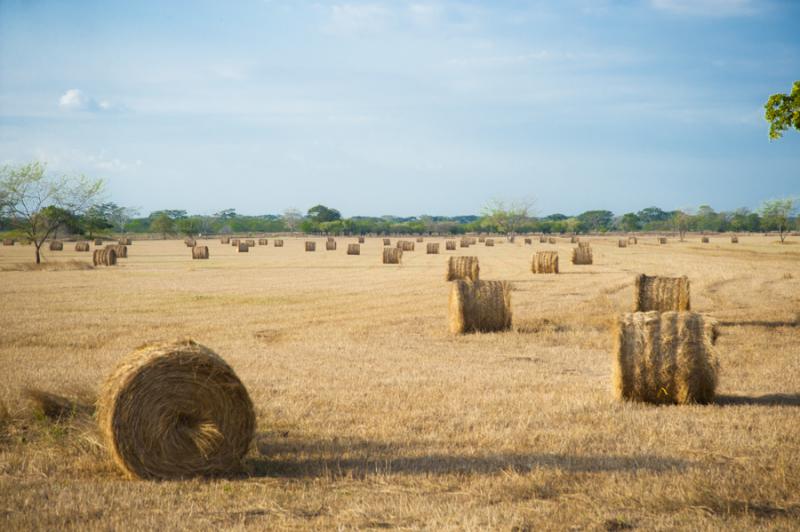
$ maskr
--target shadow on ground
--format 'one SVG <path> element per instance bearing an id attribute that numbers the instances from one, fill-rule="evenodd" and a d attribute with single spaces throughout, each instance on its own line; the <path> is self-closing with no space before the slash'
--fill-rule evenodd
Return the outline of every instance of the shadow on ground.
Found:
<path id="1" fill-rule="evenodd" d="M 718 405 L 727 406 L 748 405 L 765 406 L 787 406 L 800 407 L 800 394 L 766 394 L 768 395 L 754 396 L 718 395 L 716 397 L 714 403 Z"/>

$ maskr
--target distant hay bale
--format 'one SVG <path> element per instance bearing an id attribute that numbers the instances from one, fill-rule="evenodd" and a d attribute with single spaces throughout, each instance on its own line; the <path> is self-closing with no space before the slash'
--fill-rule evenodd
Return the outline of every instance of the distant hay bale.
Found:
<path id="1" fill-rule="evenodd" d="M 238 245 L 238 252 L 241 253 L 249 252 L 249 246 L 244 242 L 240 242 Z"/>
<path id="2" fill-rule="evenodd" d="M 659 244 L 664 245 L 662 244 L 667 244 L 667 238 L 665 237 L 659 237 L 658 240 Z"/>
<path id="3" fill-rule="evenodd" d="M 653 311 L 622 314 L 617 320 L 612 364 L 614 394 L 617 399 L 662 404 L 673 404 L 708 403 L 713 400 L 717 383 L 718 361 L 714 346 L 717 333 L 715 320 L 690 312 L 664 312 Z"/>
<path id="4" fill-rule="evenodd" d="M 361 244 L 365 243 L 365 237 L 363 236 L 359 236 L 358 239 L 358 243 Z"/>
<path id="5" fill-rule="evenodd" d="M 593 264 L 593 255 L 592 250 L 588 242 L 578 242 L 578 246 L 572 250 L 572 255 L 571 259 L 573 264 L 578 265 L 589 265 Z"/>
<path id="6" fill-rule="evenodd" d="M 128 257 L 127 252 L 127 246 L 123 245 L 115 244 L 108 244 L 104 249 L 114 249 L 116 256 L 116 258 L 121 259 Z"/>
<path id="7" fill-rule="evenodd" d="M 485 243 L 486 239 L 485 237 L 479 237 L 478 239 L 478 243 Z"/>
<path id="8" fill-rule="evenodd" d="M 383 264 L 400 264 L 402 257 L 402 249 L 397 247 L 389 247 L 383 249 Z"/>
<path id="9" fill-rule="evenodd" d="M 100 246 L 104 244 L 103 240 L 98 238 L 94 240 L 94 245 L 96 246 Z"/>
<path id="10" fill-rule="evenodd" d="M 335 241 L 335 238 L 332 236 L 328 236 L 326 239 L 326 241 L 330 242 Z"/>
<path id="11" fill-rule="evenodd" d="M 454 240 L 448 240 L 445 242 L 446 248 L 446 250 L 452 251 L 456 249 L 456 241 Z"/>
<path id="12" fill-rule="evenodd" d="M 485 239 L 485 243 L 484 241 L 486 247 L 494 247 L 495 244 L 494 239 Z"/>
<path id="13" fill-rule="evenodd" d="M 132 245 L 132 239 L 128 237 L 122 237 L 118 239 L 118 244 L 121 245 L 126 245 L 124 246 Z"/>
<path id="14" fill-rule="evenodd" d="M 209 259 L 209 248 L 206 246 L 196 246 L 192 248 L 192 259 Z"/>
<path id="15" fill-rule="evenodd" d="M 196 245 L 196 241 L 192 238 L 191 237 L 187 237 L 184 241 L 186 247 L 193 247 Z"/>
<path id="16" fill-rule="evenodd" d="M 657 311 L 661 312 L 674 311 L 690 311 L 690 284 L 687 276 L 677 277 L 649 276 L 642 274 L 635 279 L 634 301 L 633 312 Z"/>
<path id="17" fill-rule="evenodd" d="M 460 256 L 458 257 L 449 257 L 446 275 L 446 281 L 465 280 L 478 281 L 480 271 L 478 258 L 474 256 Z"/>
<path id="18" fill-rule="evenodd" d="M 101 249 L 95 249 L 93 253 L 93 266 L 114 266 L 117 262 L 117 254 L 114 246 L 108 246 Z"/>
<path id="19" fill-rule="evenodd" d="M 383 238 L 383 245 L 386 246 L 390 246 L 391 244 L 391 240 L 388 238 Z"/>
<path id="20" fill-rule="evenodd" d="M 423 237 L 417 237 L 416 240 L 416 242 L 422 243 L 424 241 Z"/>
<path id="21" fill-rule="evenodd" d="M 145 345 L 122 359 L 103 385 L 98 403 L 97 420 L 108 449 L 115 463 L 131 478 L 154 479 L 177 479 L 200 476 L 212 476 L 237 472 L 254 436 L 255 416 L 252 402 L 243 384 L 230 366 L 211 350 L 190 340 L 178 342 Z"/>
<path id="22" fill-rule="evenodd" d="M 238 247 L 240 244 L 240 239 L 231 239 L 230 242 L 231 246 L 236 247 Z"/>
<path id="23" fill-rule="evenodd" d="M 253 239 L 247 239 L 246 241 L 245 239 L 245 244 L 249 247 L 255 247 L 256 245 L 256 241 Z"/>
<path id="24" fill-rule="evenodd" d="M 90 245 L 88 242 L 80 241 L 75 244 L 75 251 L 78 252 L 86 252 L 90 251 Z"/>
<path id="25" fill-rule="evenodd" d="M 709 243 L 709 237 L 705 236 L 704 235 L 701 239 L 701 243 Z"/>
<path id="26" fill-rule="evenodd" d="M 559 274 L 558 256 L 558 252 L 552 251 L 541 251 L 534 254 L 532 262 L 532 272 L 535 274 Z"/>
<path id="27" fill-rule="evenodd" d="M 15 243 L 15 241 L 16 240 L 7 238 L 3 240 L 3 245 L 6 246 L 13 246 Z"/>
<path id="28" fill-rule="evenodd" d="M 734 235 L 730 238 L 731 243 L 738 243 L 739 241 L 738 236 Z"/>
<path id="29" fill-rule="evenodd" d="M 631 244 L 636 245 L 638 244 L 638 240 L 637 237 L 633 236 L 629 236 L 628 239 L 628 243 Z"/>
<path id="30" fill-rule="evenodd" d="M 467 239 L 470 245 L 474 245 L 478 242 L 477 241 L 476 237 L 468 237 Z"/>
<path id="31" fill-rule="evenodd" d="M 468 248 L 470 245 L 470 240 L 465 238 L 463 238 L 460 240 L 459 247 L 462 248 Z"/>
<path id="32" fill-rule="evenodd" d="M 337 248 L 337 244 L 335 240 L 329 239 L 326 242 L 326 250 L 330 251 L 332 250 L 336 250 Z"/>
<path id="33" fill-rule="evenodd" d="M 273 242 L 273 247 L 283 247 L 284 245 L 284 243 L 282 239 L 274 239 Z"/>
<path id="34" fill-rule="evenodd" d="M 556 244 L 556 238 L 552 237 L 549 237 L 548 239 L 548 243 L 551 244 Z"/>
<path id="35" fill-rule="evenodd" d="M 62 251 L 63 249 L 63 242 L 56 240 L 54 240 L 50 242 L 49 247 L 50 251 Z"/>
<path id="36" fill-rule="evenodd" d="M 426 247 L 426 250 L 427 254 L 439 254 L 439 244 L 437 243 L 428 243 Z"/>
<path id="37" fill-rule="evenodd" d="M 524 244 L 527 245 L 532 245 L 532 239 L 530 238 L 524 238 Z"/>
<path id="38" fill-rule="evenodd" d="M 401 240 L 397 241 L 397 248 L 398 248 L 405 252 L 406 251 L 414 251 L 415 249 L 415 243 L 412 241 Z"/>
<path id="39" fill-rule="evenodd" d="M 231 243 L 231 241 L 230 237 L 222 237 L 220 240 L 221 244 L 226 244 L 226 245 Z"/>
<path id="40" fill-rule="evenodd" d="M 510 285 L 503 281 L 457 280 L 452 284 L 449 299 L 449 329 L 452 334 L 462 334 L 472 332 L 490 332 L 501 331 L 510 329 L 512 324 L 511 297 Z"/>
<path id="41" fill-rule="evenodd" d="M 570 243 L 577 243 L 579 242 L 579 238 L 577 236 L 573 235 L 570 238 Z"/>
<path id="42" fill-rule="evenodd" d="M 539 238 L 539 242 L 542 243 L 546 243 L 548 242 L 548 238 L 546 236 L 542 235 Z"/>
<path id="43" fill-rule="evenodd" d="M 347 255 L 360 255 L 360 244 L 356 243 L 349 243 L 347 249 Z"/>
<path id="44" fill-rule="evenodd" d="M 314 252 L 316 249 L 316 243 L 312 241 L 306 241 L 305 244 L 305 251 L 308 252 Z"/>
<path id="45" fill-rule="evenodd" d="M 262 239 L 258 239 L 258 245 L 263 246 L 267 246 L 268 244 L 268 239 L 264 238 L 260 238 Z"/>
<path id="46" fill-rule="evenodd" d="M 507 237 L 507 241 L 510 243 L 514 243 L 515 241 L 515 237 L 514 235 Z"/>
<path id="47" fill-rule="evenodd" d="M 625 239 L 619 239 L 618 242 L 618 247 L 621 248 L 626 248 L 628 243 L 629 242 Z"/>

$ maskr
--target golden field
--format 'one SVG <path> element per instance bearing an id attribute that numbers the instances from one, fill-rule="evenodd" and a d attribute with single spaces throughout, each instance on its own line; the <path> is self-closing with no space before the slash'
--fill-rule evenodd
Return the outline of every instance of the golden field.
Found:
<path id="1" fill-rule="evenodd" d="M 591 238 L 595 264 L 577 267 L 568 262 L 573 245 L 561 237 L 556 245 L 507 243 L 445 251 L 444 239 L 425 238 L 440 243 L 440 255 L 425 255 L 424 242 L 404 254 L 401 266 L 381 264 L 382 239 L 367 239 L 358 257 L 345 255 L 350 238 L 339 238 L 337 251 L 327 251 L 321 238 L 314 253 L 304 252 L 303 239 L 284 238 L 285 247 L 257 246 L 247 254 L 209 239 L 210 260 L 194 260 L 182 241 L 135 241 L 116 268 L 25 270 L 17 265 L 33 261 L 32 247 L 0 247 L 0 527 L 4 529 L 218 529 L 661 530 L 784 530 L 800 528 L 800 246 L 793 236 L 783 245 L 761 235 L 741 237 L 739 245 L 720 235 L 701 245 L 699 236 L 658 246 L 655 237 L 641 237 L 637 245 L 617 249 L 616 238 Z M 145 342 L 190 337 L 226 358 L 247 387 L 257 411 L 258 430 L 242 473 L 224 479 L 158 482 L 128 480 L 111 464 L 88 412 L 55 422 L 37 412 L 22 392 L 27 386 L 75 398 L 88 405 L 117 360 Z M 611 395 L 611 318 L 632 308 L 634 276 L 639 273 L 689 276 L 693 309 L 719 319 L 720 384 L 715 405 L 657 406 L 615 402 Z M 447 328 L 448 283 L 444 279 L 448 255 L 479 256 L 481 279 L 512 281 L 513 332 L 451 336 Z M 530 271 L 533 250 L 559 250 L 561 275 L 533 275 Z M 66 242 L 62 252 L 43 251 L 47 263 L 92 259 Z"/>

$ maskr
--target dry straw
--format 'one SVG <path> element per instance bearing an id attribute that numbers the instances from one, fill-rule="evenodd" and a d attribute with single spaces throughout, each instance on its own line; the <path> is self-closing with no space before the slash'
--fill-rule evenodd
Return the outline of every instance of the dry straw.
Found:
<path id="1" fill-rule="evenodd" d="M 75 251 L 78 252 L 86 252 L 90 251 L 90 245 L 88 242 L 80 241 L 82 242 L 77 242 L 75 245 Z"/>
<path id="2" fill-rule="evenodd" d="M 262 239 L 258 239 L 258 245 L 263 246 L 267 246 L 268 244 L 268 239 L 264 238 L 260 238 Z"/>
<path id="3" fill-rule="evenodd" d="M 255 247 L 256 245 L 256 241 L 253 239 L 247 239 L 246 241 L 245 239 L 245 244 L 249 247 Z"/>
<path id="4" fill-rule="evenodd" d="M 3 245 L 6 246 L 13 246 L 15 243 L 14 239 L 4 239 L 3 241 Z"/>
<path id="5" fill-rule="evenodd" d="M 190 340 L 148 345 L 139 348 L 121 360 L 103 386 L 99 397 L 97 416 L 99 427 L 114 462 L 131 478 L 156 479 L 177 479 L 200 476 L 222 475 L 237 472 L 254 436 L 255 420 L 253 405 L 246 389 L 231 367 L 211 350 Z"/>
<path id="6" fill-rule="evenodd" d="M 349 243 L 347 249 L 347 255 L 360 255 L 360 244 L 356 243 Z"/>
<path id="7" fill-rule="evenodd" d="M 651 312 L 626 313 L 617 319 L 612 365 L 614 394 L 617 399 L 662 404 L 708 403 L 713 400 L 717 383 L 718 361 L 714 348 L 717 333 L 715 320 L 690 312 Z"/>
<path id="8" fill-rule="evenodd" d="M 730 238 L 731 243 L 738 243 L 739 241 L 738 236 L 734 235 Z"/>
<path id="9" fill-rule="evenodd" d="M 400 264 L 402 257 L 402 249 L 395 247 L 389 247 L 383 249 L 383 264 Z"/>
<path id="10" fill-rule="evenodd" d="M 462 334 L 470 332 L 492 332 L 510 329 L 512 322 L 510 285 L 503 281 L 456 280 L 452 285 L 449 300 L 449 328 L 452 334 Z"/>
<path id="11" fill-rule="evenodd" d="M 618 242 L 618 247 L 621 248 L 626 248 L 628 243 L 628 241 L 624 239 L 619 239 Z"/>
<path id="12" fill-rule="evenodd" d="M 397 248 L 401 249 L 403 251 L 414 251 L 415 249 L 415 243 L 411 241 L 401 240 L 400 239 L 397 243 Z"/>
<path id="13" fill-rule="evenodd" d="M 532 239 L 530 238 L 524 238 L 524 244 L 527 245 L 532 245 Z"/>
<path id="14" fill-rule="evenodd" d="M 230 242 L 231 246 L 236 247 L 238 247 L 240 243 L 240 240 L 238 239 L 231 239 Z"/>
<path id="15" fill-rule="evenodd" d="M 62 251 L 63 249 L 63 242 L 56 240 L 52 240 L 49 245 L 49 249 L 52 251 Z"/>
<path id="16" fill-rule="evenodd" d="M 118 239 L 118 244 L 128 246 L 128 245 L 132 245 L 132 239 L 128 237 L 120 237 L 122 238 Z"/>
<path id="17" fill-rule="evenodd" d="M 548 242 L 548 238 L 545 236 L 543 235 L 539 237 L 539 242 L 542 243 L 546 243 Z"/>
<path id="18" fill-rule="evenodd" d="M 572 255 L 571 260 L 573 264 L 580 265 L 589 265 L 593 264 L 593 254 L 590 246 L 588 242 L 578 242 L 578 246 L 572 250 Z"/>
<path id="19" fill-rule="evenodd" d="M 548 239 L 548 243 L 551 244 L 556 244 L 556 238 L 552 237 L 549 237 Z"/>
<path id="20" fill-rule="evenodd" d="M 363 236 L 359 236 L 358 239 L 358 243 L 361 244 L 365 243 L 365 237 Z"/>
<path id="21" fill-rule="evenodd" d="M 462 256 L 458 257 L 449 257 L 446 275 L 446 281 L 465 280 L 477 281 L 479 278 L 479 271 L 480 271 L 478 258 L 474 256 Z"/>
<path id="22" fill-rule="evenodd" d="M 117 261 L 117 255 L 116 251 L 113 246 L 107 246 L 106 248 L 100 249 L 95 249 L 93 253 L 93 266 L 112 266 L 116 265 Z"/>
<path id="23" fill-rule="evenodd" d="M 115 252 L 116 258 L 121 259 L 128 257 L 127 252 L 127 246 L 123 245 L 115 244 L 106 245 L 105 249 L 113 249 Z"/>
<path id="24" fill-rule="evenodd" d="M 456 241 L 454 240 L 448 240 L 445 242 L 446 248 L 446 250 L 451 251 L 456 250 Z"/>
<path id="25" fill-rule="evenodd" d="M 642 274 L 635 279 L 634 304 L 633 308 L 634 312 L 657 311 L 661 312 L 672 311 L 690 311 L 690 283 L 686 276 L 676 277 L 649 276 Z"/>
<path id="26" fill-rule="evenodd" d="M 439 244 L 437 243 L 428 243 L 426 246 L 426 250 L 427 254 L 439 254 Z"/>
<path id="27" fill-rule="evenodd" d="M 485 239 L 485 246 L 489 247 L 493 247 L 495 244 L 494 239 Z"/>
<path id="28" fill-rule="evenodd" d="M 308 252 L 314 252 L 316 249 L 316 243 L 312 241 L 306 241 L 305 244 L 305 251 Z"/>
<path id="29" fill-rule="evenodd" d="M 249 246 L 244 242 L 240 242 L 238 245 L 238 252 L 241 253 L 245 252 L 249 252 Z"/>
<path id="30" fill-rule="evenodd" d="M 704 235 L 701 239 L 701 243 L 709 243 L 709 237 L 705 236 Z"/>
<path id="31" fill-rule="evenodd" d="M 283 247 L 284 245 L 284 243 L 282 239 L 276 239 L 274 240 L 273 241 L 273 247 Z"/>
<path id="32" fill-rule="evenodd" d="M 231 237 L 222 237 L 220 240 L 221 244 L 230 244 L 231 239 L 229 238 Z"/>
<path id="33" fill-rule="evenodd" d="M 383 245 L 386 246 L 390 246 L 391 244 L 391 240 L 388 238 L 383 238 Z"/>
<path id="34" fill-rule="evenodd" d="M 637 237 L 633 236 L 629 236 L 631 237 L 628 237 L 628 243 L 631 244 L 636 245 L 638 244 L 638 240 Z"/>
<path id="35" fill-rule="evenodd" d="M 206 246 L 196 246 L 192 248 L 192 259 L 209 259 L 209 248 Z"/>
<path id="36" fill-rule="evenodd" d="M 184 241 L 185 245 L 188 247 L 193 247 L 196 245 L 196 241 L 192 238 L 191 237 L 187 237 Z"/>
<path id="37" fill-rule="evenodd" d="M 659 237 L 658 240 L 659 244 L 667 244 L 667 238 L 665 237 Z"/>
<path id="38" fill-rule="evenodd" d="M 96 246 L 100 246 L 104 244 L 103 240 L 98 238 L 94 240 L 94 245 Z"/>
<path id="39" fill-rule="evenodd" d="M 329 251 L 337 249 L 337 245 L 336 241 L 329 238 L 326 242 L 326 250 L 330 250 Z"/>
<path id="40" fill-rule="evenodd" d="M 535 274 L 548 274 L 552 273 L 555 274 L 559 273 L 558 258 L 558 253 L 554 251 L 541 251 L 534 254 L 532 262 L 532 272 Z"/>

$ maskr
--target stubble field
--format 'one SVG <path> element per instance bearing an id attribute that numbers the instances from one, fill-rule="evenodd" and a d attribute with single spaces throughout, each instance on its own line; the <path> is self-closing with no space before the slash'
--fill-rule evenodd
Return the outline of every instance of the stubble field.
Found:
<path id="1" fill-rule="evenodd" d="M 358 257 L 345 255 L 347 237 L 331 252 L 319 238 L 315 253 L 303 252 L 303 239 L 285 238 L 285 247 L 258 246 L 245 253 L 209 239 L 210 260 L 194 260 L 182 241 L 135 241 L 117 267 L 58 271 L 17 271 L 15 264 L 32 261 L 32 247 L 0 247 L 0 529 L 325 529 L 580 530 L 667 529 L 708 530 L 797 529 L 800 517 L 800 244 L 779 245 L 773 237 L 747 236 L 734 245 L 725 237 L 658 245 L 653 237 L 621 250 L 614 239 L 591 238 L 595 265 L 575 266 L 568 261 L 572 244 L 509 243 L 444 251 L 444 239 L 426 238 L 425 242 L 440 242 L 441 255 L 427 255 L 421 242 L 398 265 L 381 265 L 381 239 L 367 239 Z M 22 392 L 26 386 L 76 398 L 88 406 L 117 360 L 145 342 L 189 337 L 211 348 L 233 365 L 256 405 L 258 430 L 242 473 L 223 479 L 165 482 L 127 481 L 108 459 L 87 407 L 57 422 L 38 413 Z M 704 406 L 655 406 L 615 402 L 611 395 L 611 318 L 631 308 L 635 274 L 688 275 L 693 309 L 719 319 L 721 372 L 717 403 Z M 512 281 L 513 332 L 456 336 L 448 334 L 445 265 L 448 255 L 479 256 L 482 279 Z M 558 249 L 562 274 L 531 275 L 532 251 Z M 68 242 L 63 252 L 45 252 L 46 261 L 91 260 L 90 254 L 74 252 Z"/>

